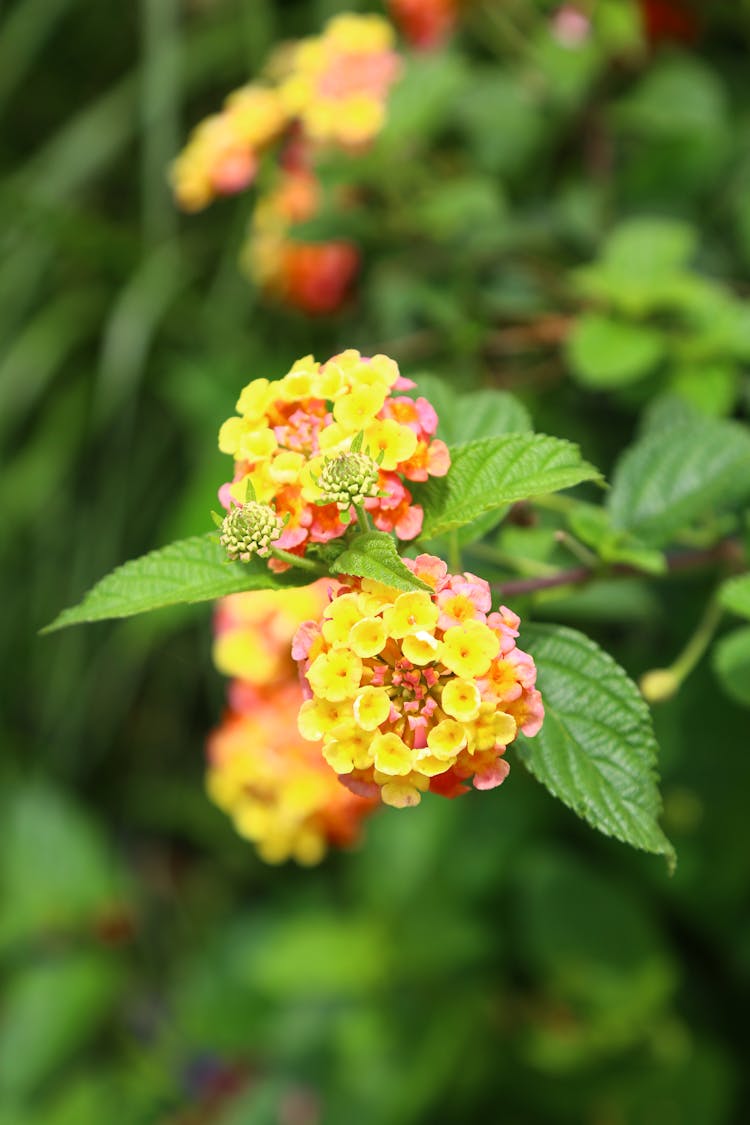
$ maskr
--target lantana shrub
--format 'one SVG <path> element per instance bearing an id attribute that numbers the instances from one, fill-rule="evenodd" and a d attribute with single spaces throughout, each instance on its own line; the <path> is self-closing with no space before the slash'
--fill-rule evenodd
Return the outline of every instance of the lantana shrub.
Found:
<path id="1" fill-rule="evenodd" d="M 449 298 L 419 289 L 418 313 L 429 308 L 458 353 L 449 383 L 423 371 L 413 359 L 429 330 L 375 349 L 358 340 L 326 359 L 304 355 L 287 369 L 253 371 L 219 433 L 219 449 L 231 462 L 218 489 L 217 529 L 169 545 L 119 568 L 49 627 L 124 616 L 178 603 L 216 600 L 214 662 L 229 679 L 226 714 L 208 741 L 207 792 L 266 861 L 316 863 L 329 847 L 356 843 L 366 818 L 384 806 L 403 811 L 437 798 L 511 801 L 515 764 L 524 766 L 553 795 L 600 832 L 674 862 L 674 850 L 659 826 L 658 751 L 648 706 L 673 696 L 711 643 L 724 612 L 750 619 L 742 540 L 750 491 L 750 436 L 740 420 L 750 348 L 746 308 L 728 286 L 698 273 L 695 232 L 684 222 L 638 214 L 619 225 L 568 276 L 562 309 L 529 318 L 486 345 L 558 348 L 576 391 L 609 395 L 626 410 L 650 401 L 632 441 L 613 465 L 610 482 L 565 438 L 535 431 L 523 403 L 491 383 L 472 391 L 460 357 L 476 325 L 453 332 Z M 385 215 L 383 240 L 430 238 L 440 261 L 456 260 L 479 294 L 477 321 L 497 302 L 523 300 L 530 272 L 484 286 L 486 264 L 497 251 L 498 200 L 463 172 L 446 154 L 457 136 L 483 161 L 487 128 L 467 70 L 429 62 L 475 5 L 444 2 L 418 5 L 393 1 L 388 9 L 420 60 L 397 48 L 396 32 L 380 15 L 338 15 L 320 33 L 273 51 L 259 77 L 229 96 L 222 110 L 199 125 L 170 170 L 175 199 L 186 212 L 200 211 L 219 197 L 255 190 L 240 267 L 266 298 L 321 317 L 345 310 L 368 266 L 357 223 Z M 594 639 L 566 625 L 533 621 L 549 591 L 586 586 L 606 599 L 604 583 L 627 576 L 655 582 L 693 565 L 718 570 L 718 583 L 683 652 L 634 681 Z M 561 61 L 604 44 L 597 64 L 660 52 L 666 39 L 687 41 L 700 31 L 675 5 L 643 1 L 640 28 L 632 21 L 615 32 L 606 12 L 561 3 L 539 31 L 539 50 Z M 748 628 L 730 631 L 712 650 L 716 674 L 730 697 L 747 704 Z M 447 128 L 422 127 L 420 82 L 437 81 Z M 427 133 L 433 165 L 419 176 Z M 530 114 L 529 103 L 516 98 L 515 111 Z"/>
<path id="2" fill-rule="evenodd" d="M 509 774 L 509 745 L 550 790 L 602 830 L 639 847 L 673 856 L 656 820 L 659 805 L 654 779 L 656 749 L 645 702 L 619 667 L 587 637 L 565 628 L 528 629 L 500 591 L 478 574 L 450 568 L 437 551 L 455 557 L 514 505 L 601 477 L 570 442 L 512 427 L 513 401 L 498 393 L 483 418 L 472 418 L 481 435 L 451 448 L 439 437 L 440 417 L 418 383 L 404 378 L 392 358 L 347 350 L 321 364 L 306 356 L 280 379 L 255 379 L 240 393 L 236 414 L 221 427 L 219 446 L 234 459 L 233 479 L 219 489 L 226 511 L 217 534 L 184 540 L 126 565 L 96 586 L 80 606 L 64 612 L 53 627 L 175 603 L 224 597 L 216 614 L 215 654 L 218 667 L 232 676 L 227 717 L 209 741 L 208 793 L 268 860 L 316 861 L 329 843 L 351 843 L 364 816 L 380 803 L 402 809 L 417 805 L 426 793 L 451 798 L 498 787 Z M 499 432 L 503 414 L 511 432 Z"/>

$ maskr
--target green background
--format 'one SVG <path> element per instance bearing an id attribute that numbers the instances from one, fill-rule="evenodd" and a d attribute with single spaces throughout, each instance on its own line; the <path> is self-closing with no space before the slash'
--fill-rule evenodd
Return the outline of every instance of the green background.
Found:
<path id="1" fill-rule="evenodd" d="M 264 867 L 202 794 L 203 740 L 222 710 L 224 686 L 210 664 L 210 610 L 189 608 L 39 638 L 35 632 L 115 564 L 179 537 L 203 532 L 226 468 L 214 436 L 250 377 L 278 377 L 310 350 L 321 360 L 347 346 L 394 355 L 405 373 L 434 372 L 460 391 L 488 385 L 518 394 L 539 429 L 580 442 L 584 456 L 609 472 L 646 407 L 748 417 L 747 332 L 742 316 L 750 266 L 750 14 L 745 3 L 702 4 L 696 41 L 646 43 L 636 3 L 602 0 L 589 40 L 566 49 L 549 32 L 552 3 L 474 3 L 449 51 L 415 58 L 395 95 L 386 134 L 361 160 L 327 159 L 323 175 L 360 186 L 370 201 L 355 223 L 364 263 L 358 294 L 337 317 L 316 320 L 266 304 L 239 274 L 236 261 L 252 200 L 247 194 L 187 219 L 174 211 L 164 172 L 192 126 L 257 69 L 279 39 L 314 33 L 342 5 L 308 0 L 148 0 L 117 6 L 74 0 L 17 0 L 4 11 L 0 51 L 0 108 L 4 114 L 0 281 L 0 410 L 3 597 L 0 798 L 0 1125 L 203 1125 L 465 1122 L 709 1125 L 747 1120 L 750 1043 L 750 854 L 748 712 L 724 694 L 709 659 L 702 662 L 675 699 L 656 708 L 667 831 L 680 853 L 678 870 L 598 836 L 555 801 L 516 763 L 502 791 L 384 812 L 367 825 L 365 844 L 312 870 Z M 595 637 L 634 675 L 670 663 L 695 627 L 716 574 L 702 570 L 667 579 L 622 578 L 518 605 L 535 618 L 569 623 Z M 509 564 L 492 575 L 512 578 L 529 565 L 573 565 L 545 520 L 490 533 Z M 645 216 L 663 225 L 628 265 L 606 239 L 622 220 Z M 342 218 L 327 210 L 310 238 L 336 234 Z"/>

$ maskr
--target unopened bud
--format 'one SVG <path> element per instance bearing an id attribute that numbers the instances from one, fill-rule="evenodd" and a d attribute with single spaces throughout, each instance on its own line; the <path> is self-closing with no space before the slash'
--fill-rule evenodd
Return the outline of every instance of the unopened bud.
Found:
<path id="1" fill-rule="evenodd" d="M 225 517 L 221 526 L 220 542 L 226 551 L 229 558 L 234 561 L 249 562 L 253 553 L 257 553 L 263 559 L 271 554 L 271 545 L 282 533 L 284 522 L 269 505 L 251 501 L 232 508 Z"/>
<path id="2" fill-rule="evenodd" d="M 317 482 L 323 494 L 323 500 L 328 503 L 335 503 L 341 512 L 347 510 L 353 505 L 361 505 L 364 500 L 378 495 L 379 485 L 379 466 L 368 454 L 357 452 L 347 452 L 326 460 L 324 464 Z"/>
<path id="3" fill-rule="evenodd" d="M 639 682 L 640 689 L 643 696 L 650 703 L 664 702 L 672 698 L 680 688 L 680 680 L 671 669 L 654 669 L 643 674 Z"/>

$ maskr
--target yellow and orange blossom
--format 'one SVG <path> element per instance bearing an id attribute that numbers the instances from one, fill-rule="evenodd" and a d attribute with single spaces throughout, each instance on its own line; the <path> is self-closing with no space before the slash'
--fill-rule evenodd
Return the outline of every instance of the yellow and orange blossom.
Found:
<path id="1" fill-rule="evenodd" d="M 509 768 L 502 754 L 519 730 L 530 737 L 539 731 L 544 714 L 533 658 L 516 647 L 519 618 L 505 606 L 492 613 L 489 585 L 472 574 L 448 575 L 446 564 L 430 555 L 404 561 L 431 590 L 402 592 L 367 579 L 350 579 L 334 593 L 319 625 L 304 625 L 296 636 L 292 653 L 299 659 L 309 696 L 300 711 L 299 729 L 304 738 L 323 742 L 323 757 L 354 793 L 380 797 L 385 804 L 401 807 L 417 804 L 426 789 L 451 797 L 465 790 L 463 782 L 472 778 L 475 789 L 492 789 L 505 779 Z"/>

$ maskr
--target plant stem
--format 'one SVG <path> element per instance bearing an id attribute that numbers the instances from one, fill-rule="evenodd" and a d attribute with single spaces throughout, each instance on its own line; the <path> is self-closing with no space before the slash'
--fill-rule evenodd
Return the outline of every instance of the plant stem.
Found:
<path id="1" fill-rule="evenodd" d="M 271 552 L 272 556 L 292 566 L 309 571 L 321 576 L 327 572 L 314 562 L 279 548 L 272 547 Z"/>
<path id="2" fill-rule="evenodd" d="M 614 564 L 600 569 L 584 566 L 575 567 L 547 576 L 491 584 L 491 588 L 504 597 L 521 596 L 561 586 L 583 584 L 595 577 L 619 577 L 644 576 L 644 572 L 629 564 Z M 667 569 L 669 573 L 722 562 L 739 562 L 742 557 L 742 550 L 737 540 L 728 538 L 709 548 L 677 552 L 667 555 Z"/>
<path id="3" fill-rule="evenodd" d="M 678 684 L 683 682 L 699 662 L 711 641 L 724 611 L 716 598 L 712 598 L 707 604 L 703 615 L 695 631 L 681 652 L 671 666 L 671 670 Z"/>
<path id="4" fill-rule="evenodd" d="M 372 530 L 372 528 L 369 517 L 364 507 L 355 505 L 355 510 L 357 514 L 357 519 L 359 527 L 362 532 L 368 532 Z"/>

